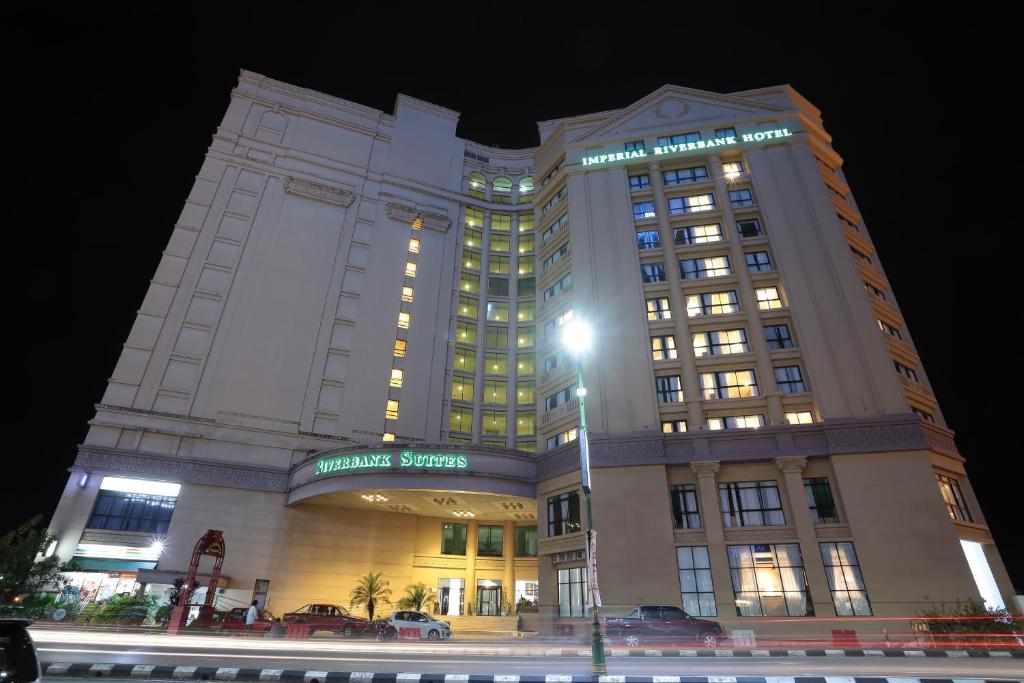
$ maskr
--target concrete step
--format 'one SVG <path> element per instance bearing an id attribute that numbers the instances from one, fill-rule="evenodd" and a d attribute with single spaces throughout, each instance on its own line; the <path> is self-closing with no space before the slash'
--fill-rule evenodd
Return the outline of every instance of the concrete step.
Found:
<path id="1" fill-rule="evenodd" d="M 516 632 L 517 618 L 513 616 L 508 617 L 492 616 L 456 616 L 438 615 L 434 618 L 450 622 L 453 633 L 472 631 L 491 632 Z"/>

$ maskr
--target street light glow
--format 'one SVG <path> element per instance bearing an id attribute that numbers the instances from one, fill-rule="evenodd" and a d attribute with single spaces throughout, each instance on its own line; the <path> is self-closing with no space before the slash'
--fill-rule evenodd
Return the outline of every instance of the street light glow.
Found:
<path id="1" fill-rule="evenodd" d="M 563 343 L 569 350 L 578 355 L 588 351 L 591 345 L 593 336 L 590 326 L 586 323 L 579 319 L 575 319 L 568 323 L 562 337 Z"/>

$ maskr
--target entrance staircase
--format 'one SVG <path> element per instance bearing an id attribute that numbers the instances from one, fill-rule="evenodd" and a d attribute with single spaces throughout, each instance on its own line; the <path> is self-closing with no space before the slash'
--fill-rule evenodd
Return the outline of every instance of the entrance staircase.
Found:
<path id="1" fill-rule="evenodd" d="M 498 616 L 458 616 L 438 615 L 434 618 L 450 622 L 453 634 L 456 638 L 461 634 L 514 635 L 517 631 L 517 618 L 513 616 L 502 617 Z"/>

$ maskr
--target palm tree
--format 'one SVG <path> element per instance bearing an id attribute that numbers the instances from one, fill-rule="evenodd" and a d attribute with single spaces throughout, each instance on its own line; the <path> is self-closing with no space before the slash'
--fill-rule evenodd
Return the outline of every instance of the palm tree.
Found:
<path id="1" fill-rule="evenodd" d="M 406 595 L 399 600 L 398 605 L 399 609 L 408 609 L 422 611 L 435 599 L 430 590 L 426 584 L 421 582 L 405 587 Z"/>
<path id="2" fill-rule="evenodd" d="M 371 573 L 362 577 L 350 594 L 350 606 L 366 605 L 370 621 L 374 619 L 375 606 L 378 601 L 389 602 L 392 590 L 388 587 L 389 582 L 381 578 L 383 573 Z"/>

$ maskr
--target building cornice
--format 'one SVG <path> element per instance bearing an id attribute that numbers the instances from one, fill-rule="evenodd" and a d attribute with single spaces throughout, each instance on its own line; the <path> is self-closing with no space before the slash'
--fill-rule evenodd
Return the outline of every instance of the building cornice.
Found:
<path id="1" fill-rule="evenodd" d="M 293 177 L 287 177 L 284 181 L 284 188 L 287 193 L 316 200 L 346 208 L 352 205 L 355 200 L 355 194 L 346 190 Z"/>

